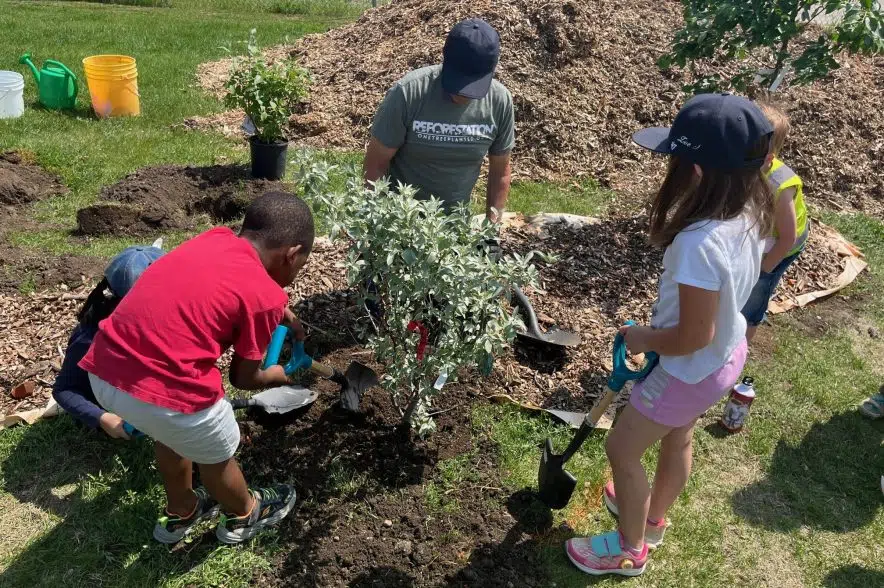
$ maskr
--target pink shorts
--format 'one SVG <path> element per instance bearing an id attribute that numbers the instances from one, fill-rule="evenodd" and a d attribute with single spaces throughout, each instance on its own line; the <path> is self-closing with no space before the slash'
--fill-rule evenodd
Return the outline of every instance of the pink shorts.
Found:
<path id="1" fill-rule="evenodd" d="M 643 415 L 656 423 L 675 428 L 687 425 L 704 413 L 730 392 L 742 372 L 747 357 L 748 347 L 745 339 L 734 351 L 727 363 L 715 372 L 697 384 L 688 384 L 670 375 L 659 365 L 643 380 L 637 383 L 633 388 L 630 399 L 631 405 Z"/>

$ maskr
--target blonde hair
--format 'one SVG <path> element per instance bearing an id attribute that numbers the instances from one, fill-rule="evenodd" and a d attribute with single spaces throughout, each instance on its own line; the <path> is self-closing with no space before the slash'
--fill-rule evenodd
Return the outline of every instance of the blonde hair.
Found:
<path id="1" fill-rule="evenodd" d="M 780 154 L 791 129 L 790 119 L 783 109 L 776 105 L 770 102 L 762 101 L 757 104 L 764 115 L 773 126 L 772 152 L 776 157 Z"/>
<path id="2" fill-rule="evenodd" d="M 694 164 L 673 155 L 670 159 L 667 175 L 651 206 L 649 224 L 649 239 L 652 244 L 664 247 L 672 243 L 677 234 L 693 223 L 706 220 L 727 220 L 748 212 L 763 237 L 770 235 L 773 227 L 774 193 L 759 168 L 742 168 L 730 170 L 702 168 L 702 176 L 698 178 L 694 171 Z M 770 134 L 759 139 L 746 155 L 746 160 L 755 160 L 767 156 L 770 146 Z"/>

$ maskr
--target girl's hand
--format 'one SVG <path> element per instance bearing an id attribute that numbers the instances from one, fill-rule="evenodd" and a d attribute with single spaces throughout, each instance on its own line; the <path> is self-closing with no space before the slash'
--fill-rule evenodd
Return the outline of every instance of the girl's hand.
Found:
<path id="1" fill-rule="evenodd" d="M 117 415 L 109 412 L 104 412 L 99 419 L 99 424 L 108 436 L 119 439 L 130 440 L 131 438 L 125 431 L 123 427 L 125 421 Z"/>
<path id="2" fill-rule="evenodd" d="M 638 326 L 622 326 L 619 331 L 624 337 L 628 349 L 633 355 L 642 354 L 652 350 L 649 345 L 648 337 L 652 330 L 650 327 Z"/>

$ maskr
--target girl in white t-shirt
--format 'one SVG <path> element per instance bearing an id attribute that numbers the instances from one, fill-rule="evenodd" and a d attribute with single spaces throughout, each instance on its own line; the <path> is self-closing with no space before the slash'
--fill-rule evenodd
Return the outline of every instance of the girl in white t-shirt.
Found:
<path id="1" fill-rule="evenodd" d="M 607 441 L 606 448 L 614 478 L 606 485 L 603 496 L 608 509 L 619 518 L 619 530 L 589 538 L 574 538 L 565 543 L 568 556 L 577 567 L 590 574 L 640 575 L 645 568 L 649 548 L 660 546 L 666 526 L 665 514 L 686 485 L 691 467 L 693 429 L 696 419 L 728 393 L 741 373 L 747 356 L 746 322 L 740 312 L 759 276 L 764 239 L 772 229 L 773 195 L 760 170 L 769 155 L 771 125 L 755 104 L 744 98 L 721 93 L 695 96 L 678 113 L 671 128 L 652 128 L 637 132 L 632 139 L 639 145 L 671 156 L 667 175 L 653 203 L 650 215 L 650 243 L 666 248 L 657 299 L 649 327 L 639 326 L 621 329 L 631 353 L 657 352 L 661 361 L 643 382 L 638 383 Z M 656 441 L 662 441 L 652 490 L 640 458 Z"/>

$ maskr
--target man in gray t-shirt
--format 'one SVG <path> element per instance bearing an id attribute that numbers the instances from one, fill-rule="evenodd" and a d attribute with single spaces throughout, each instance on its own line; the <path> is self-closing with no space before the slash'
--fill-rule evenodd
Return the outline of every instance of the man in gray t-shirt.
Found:
<path id="1" fill-rule="evenodd" d="M 419 69 L 408 73 L 389 90 L 378 108 L 373 121 L 371 139 L 366 152 L 364 167 L 365 179 L 370 182 L 388 174 L 393 183 L 400 182 L 419 188 L 418 198 L 436 196 L 449 208 L 460 202 L 468 202 L 487 153 L 490 159 L 485 210 L 489 220 L 496 221 L 504 209 L 509 192 L 511 177 L 510 154 L 514 144 L 514 114 L 512 98 L 508 90 L 493 78 L 499 56 L 499 37 L 496 31 L 482 19 L 470 19 L 457 24 L 448 35 L 443 53 L 443 64 Z"/>

